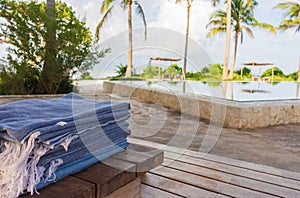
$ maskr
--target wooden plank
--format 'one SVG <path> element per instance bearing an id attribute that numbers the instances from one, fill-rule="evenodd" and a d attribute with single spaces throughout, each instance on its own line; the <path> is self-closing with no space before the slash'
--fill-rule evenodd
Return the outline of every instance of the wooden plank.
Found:
<path id="1" fill-rule="evenodd" d="M 159 166 L 161 167 L 156 168 L 150 172 L 174 180 L 201 188 L 214 192 L 226 195 L 228 196 L 237 197 L 257 198 L 258 197 L 262 198 L 267 197 L 279 197 L 268 194 L 244 188 L 226 183 L 218 181 L 208 178 L 193 174 L 173 169 L 165 167 Z"/>
<path id="2" fill-rule="evenodd" d="M 138 145 L 128 145 L 130 146 L 126 150 L 115 155 L 112 157 L 114 158 L 132 163 L 135 163 L 137 168 L 137 172 L 142 173 L 146 172 L 156 167 L 162 163 L 163 161 L 163 151 Z"/>
<path id="3" fill-rule="evenodd" d="M 295 180 L 300 181 L 300 173 L 285 170 L 272 167 L 243 161 L 230 158 L 223 157 L 215 155 L 197 152 L 188 150 L 184 148 L 180 148 L 162 144 L 147 141 L 133 138 L 128 138 L 129 142 L 136 144 L 144 145 L 150 147 L 179 154 L 183 154 L 194 157 L 199 158 L 218 163 L 226 164 L 228 165 L 242 168 L 252 170 L 259 172 L 266 173 L 272 175 Z"/>
<path id="4" fill-rule="evenodd" d="M 104 160 L 102 160 L 102 163 L 110 167 L 112 167 L 119 170 L 124 171 L 136 172 L 136 165 L 134 163 L 126 162 L 127 161 L 116 159 L 111 157 L 109 158 L 108 158 Z"/>
<path id="5" fill-rule="evenodd" d="M 111 194 L 106 197 L 108 198 L 118 198 L 122 197 L 131 198 L 140 198 L 141 184 L 141 177 L 138 177 L 133 181 L 128 184 L 127 184 Z"/>
<path id="6" fill-rule="evenodd" d="M 181 198 L 184 196 L 180 196 L 173 194 L 169 193 L 165 191 L 155 188 L 152 187 L 144 184 L 142 184 L 141 187 L 141 197 L 144 198 Z"/>
<path id="7" fill-rule="evenodd" d="M 136 174 L 135 172 L 125 171 L 119 170 L 106 165 L 102 163 L 98 163 L 74 175 L 76 177 L 96 184 L 97 188 L 97 198 L 101 198 L 106 196 L 110 194 L 122 186 L 123 186 L 132 181 L 136 178 Z"/>
<path id="8" fill-rule="evenodd" d="M 183 183 L 159 176 L 151 173 L 148 173 L 142 177 L 142 183 L 156 188 L 165 191 L 179 195 L 186 197 L 194 198 L 198 198 L 199 196 L 202 198 L 214 198 L 218 196 L 218 194 L 204 189 L 199 188 Z"/>
<path id="9" fill-rule="evenodd" d="M 254 171 L 255 170 L 244 169 L 240 167 L 231 166 L 229 165 L 215 162 L 209 161 L 199 158 L 188 156 L 183 154 L 178 157 L 178 154 L 170 152 L 164 152 L 166 158 L 165 159 L 165 164 L 168 164 L 168 159 L 171 160 L 175 160 L 175 159 L 181 162 L 184 162 L 199 166 L 200 167 L 208 168 L 214 170 L 239 176 L 264 182 L 281 186 L 292 189 L 298 190 L 300 185 L 300 182 L 296 180 L 284 178 L 279 176 L 272 175 L 265 173 Z"/>
<path id="10" fill-rule="evenodd" d="M 32 195 L 26 195 L 20 197 L 24 198 L 51 198 L 55 196 L 55 198 L 94 198 L 96 194 L 96 188 L 95 184 L 85 181 L 79 179 L 72 176 L 69 176 L 47 187 L 40 190 L 39 191 L 40 195 L 34 194 L 36 195 L 30 196 Z"/>
<path id="11" fill-rule="evenodd" d="M 182 162 L 170 160 L 167 160 L 163 166 L 168 167 L 173 169 L 182 170 L 186 172 L 205 177 L 230 184 L 232 185 L 241 187 L 249 189 L 274 195 L 282 197 L 300 197 L 300 191 L 298 190 L 288 189 L 284 187 L 267 183 L 263 182 L 234 175 L 217 171 L 218 170 L 213 170 Z"/>

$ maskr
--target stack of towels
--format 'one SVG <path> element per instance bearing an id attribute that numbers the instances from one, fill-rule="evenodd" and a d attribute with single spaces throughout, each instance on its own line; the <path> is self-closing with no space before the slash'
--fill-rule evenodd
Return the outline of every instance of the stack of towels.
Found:
<path id="1" fill-rule="evenodd" d="M 1 197 L 17 197 L 21 194 L 28 192 L 32 194 L 41 188 L 67 176 L 74 173 L 127 148 L 128 144 L 127 137 L 130 133 L 127 120 L 130 116 L 130 107 L 128 103 L 103 102 L 97 102 L 86 99 L 76 94 L 72 93 L 60 98 L 48 100 L 25 100 L 11 103 L 0 106 L 0 187 Z"/>

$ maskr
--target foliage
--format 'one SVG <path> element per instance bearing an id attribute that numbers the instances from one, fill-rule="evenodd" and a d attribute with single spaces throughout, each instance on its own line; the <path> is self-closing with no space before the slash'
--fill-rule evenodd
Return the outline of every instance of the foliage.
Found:
<path id="1" fill-rule="evenodd" d="M 284 72 L 277 67 L 275 67 L 273 68 L 274 70 L 274 76 L 282 77 L 286 77 L 287 76 L 283 73 Z M 272 68 L 269 68 L 271 69 L 268 69 L 264 72 L 263 73 L 261 76 L 261 78 L 266 77 L 271 77 L 272 75 Z"/>
<path id="2" fill-rule="evenodd" d="M 241 69 L 238 70 L 234 72 L 234 80 L 243 80 L 245 78 L 249 78 L 249 80 L 252 76 L 251 71 L 249 68 L 245 67 L 243 67 L 242 78 L 241 77 Z"/>
<path id="3" fill-rule="evenodd" d="M 115 71 L 115 73 L 118 75 L 115 77 L 125 77 L 126 71 L 128 66 L 126 65 L 124 65 L 120 63 L 120 64 Z"/>
<path id="4" fill-rule="evenodd" d="M 295 32 L 300 32 L 300 4 L 296 2 L 293 2 L 289 1 L 291 2 L 286 2 L 277 4 L 274 8 L 277 9 L 281 9 L 285 10 L 285 15 L 284 13 L 285 19 L 282 20 L 282 21 L 278 28 L 281 30 L 284 30 L 292 28 L 296 28 Z"/>
<path id="5" fill-rule="evenodd" d="M 203 78 L 203 77 L 202 73 L 198 71 L 199 72 L 187 72 L 186 76 L 187 80 L 202 80 Z"/>
<path id="6" fill-rule="evenodd" d="M 201 71 L 201 75 L 202 73 L 203 75 L 207 73 L 209 73 L 209 71 L 208 67 L 204 67 Z"/>
<path id="7" fill-rule="evenodd" d="M 243 76 L 248 76 L 251 72 L 252 71 L 248 68 L 247 67 L 243 67 L 242 71 L 243 70 L 242 72 Z M 236 71 L 237 74 L 241 74 L 241 70 L 242 69 Z"/>
<path id="8" fill-rule="evenodd" d="M 266 29 L 275 34 L 276 32 L 275 28 L 271 25 L 266 23 L 261 23 L 254 17 L 253 8 L 258 5 L 257 1 L 253 0 L 245 2 L 244 0 L 232 0 L 231 7 L 231 20 L 232 30 L 234 33 L 234 49 L 232 61 L 231 70 L 229 78 L 233 78 L 235 63 L 236 59 L 238 42 L 239 38 L 241 43 L 243 43 L 244 37 L 244 31 L 248 34 L 250 38 L 254 38 L 254 34 L 251 27 L 258 27 L 264 29 Z M 207 27 L 212 27 L 206 37 L 211 37 L 217 34 L 226 32 L 227 22 L 227 13 L 222 10 L 218 10 L 211 15 L 210 20 Z"/>
<path id="9" fill-rule="evenodd" d="M 172 64 L 163 71 L 163 74 L 167 74 L 171 76 L 171 77 L 175 77 L 177 75 L 181 75 L 182 73 L 182 68 L 180 67 L 176 64 Z"/>
<path id="10" fill-rule="evenodd" d="M 220 80 L 223 68 L 222 69 L 222 64 L 218 63 L 214 63 L 216 64 L 211 64 L 205 67 L 200 71 L 194 72 L 188 72 L 187 75 L 187 79 L 190 80 Z"/>
<path id="11" fill-rule="evenodd" d="M 0 0 L 1 10 L 0 17 L 1 21 L 0 34 L 0 39 L 5 41 L 10 44 L 7 50 L 10 53 L 5 57 L 6 61 L 6 65 L 1 74 L 2 84 L 1 90 L 8 94 L 13 92 L 14 94 L 47 93 L 67 92 L 71 90 L 65 83 L 70 83 L 72 76 L 79 72 L 83 72 L 91 69 L 93 65 L 99 62 L 99 58 L 103 57 L 109 50 L 100 50 L 93 46 L 92 37 L 90 32 L 83 21 L 77 19 L 71 7 L 64 3 L 59 1 L 56 5 L 54 29 L 55 29 L 55 39 L 50 42 L 55 42 L 53 50 L 54 57 L 49 57 L 49 53 L 46 52 L 45 41 L 49 42 L 48 35 L 50 19 L 47 14 L 45 2 L 40 3 L 33 1 L 28 2 L 26 1 Z M 43 90 L 37 90 L 37 84 L 43 84 Z M 45 61 L 52 59 L 45 69 Z M 68 87 L 64 92 L 63 87 Z M 14 90 L 10 90 L 12 86 Z"/>
<path id="12" fill-rule="evenodd" d="M 80 76 L 80 80 L 93 80 L 94 79 L 90 74 L 88 71 L 83 71 L 85 72 L 82 72 Z"/>
<path id="13" fill-rule="evenodd" d="M 216 76 L 222 74 L 222 64 L 218 63 L 214 64 L 210 64 L 208 67 L 209 73 L 209 75 Z"/>
<path id="14" fill-rule="evenodd" d="M 144 70 L 142 74 L 142 77 L 146 79 L 153 79 L 155 75 L 156 76 L 159 76 L 160 74 L 161 72 L 162 74 L 162 68 L 156 66 L 152 66 L 151 65 L 147 66 Z"/>
<path id="15" fill-rule="evenodd" d="M 134 5 L 136 9 L 136 14 L 140 16 L 142 19 L 144 24 L 145 30 L 145 38 L 146 40 L 147 32 L 147 27 L 145 15 L 142 7 L 138 0 L 103 0 L 102 2 L 100 11 L 103 15 L 96 28 L 95 37 L 96 41 L 98 41 L 100 36 L 100 30 L 108 18 L 115 6 L 120 6 L 124 11 L 128 8 L 128 31 L 129 35 L 128 46 L 128 65 L 126 73 L 126 77 L 131 77 L 132 73 L 132 54 L 133 50 L 132 37 L 132 5 Z"/>
<path id="16" fill-rule="evenodd" d="M 298 79 L 298 71 L 296 72 L 294 72 L 288 75 L 288 77 L 294 80 L 295 81 L 299 80 Z"/>

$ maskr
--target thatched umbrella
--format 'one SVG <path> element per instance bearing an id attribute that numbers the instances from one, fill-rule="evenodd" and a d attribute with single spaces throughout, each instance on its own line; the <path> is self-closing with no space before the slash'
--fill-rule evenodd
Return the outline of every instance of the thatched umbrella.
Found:
<path id="1" fill-rule="evenodd" d="M 180 59 L 166 58 L 157 57 L 155 58 L 150 58 L 150 60 L 166 61 L 177 62 L 182 60 Z"/>
<path id="2" fill-rule="evenodd" d="M 157 57 L 155 58 L 150 58 L 150 61 L 154 60 L 161 61 L 166 61 L 177 62 L 182 60 L 178 58 L 177 59 L 171 58 L 167 58 Z M 159 72 L 160 74 L 160 69 Z"/>
<path id="3" fill-rule="evenodd" d="M 252 66 L 253 69 L 253 67 L 266 66 L 270 66 L 271 64 L 272 68 L 272 83 L 274 79 L 274 64 L 272 63 L 262 63 L 250 62 L 248 63 L 243 63 L 244 66 Z M 241 70 L 241 76 L 242 78 L 243 67 Z"/>

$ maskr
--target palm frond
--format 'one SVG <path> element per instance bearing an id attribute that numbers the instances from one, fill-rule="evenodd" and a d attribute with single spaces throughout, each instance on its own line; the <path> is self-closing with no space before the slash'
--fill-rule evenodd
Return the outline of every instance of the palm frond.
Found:
<path id="1" fill-rule="evenodd" d="M 211 14 L 209 22 L 206 26 L 207 29 L 209 26 L 220 27 L 226 27 L 227 17 L 226 13 L 225 12 L 221 10 L 217 10 L 217 11 L 212 14 Z"/>
<path id="2" fill-rule="evenodd" d="M 221 1 L 219 0 L 212 0 L 212 3 L 214 7 Z"/>
<path id="3" fill-rule="evenodd" d="M 300 26 L 299 22 L 295 21 L 297 20 L 285 19 L 287 20 L 283 20 L 279 26 L 278 29 L 281 30 L 286 30 L 290 28 L 298 28 L 296 29 L 300 28 Z M 297 33 L 297 30 L 296 31 Z"/>
<path id="4" fill-rule="evenodd" d="M 210 29 L 211 30 L 207 33 L 206 37 L 209 38 L 215 36 L 217 34 L 226 32 L 226 28 L 214 28 Z"/>
<path id="5" fill-rule="evenodd" d="M 257 23 L 253 24 L 254 27 L 259 27 L 259 28 L 267 30 L 272 33 L 276 35 L 276 29 L 273 25 L 266 23 L 255 22 Z"/>
<path id="6" fill-rule="evenodd" d="M 100 13 L 103 14 L 104 14 L 107 10 L 114 1 L 115 0 L 103 0 L 101 4 L 101 6 Z"/>
<path id="7" fill-rule="evenodd" d="M 280 3 L 275 6 L 274 9 L 281 9 L 286 10 L 284 14 L 284 17 L 289 17 L 291 19 L 295 18 L 299 18 L 300 14 L 299 15 L 300 9 L 300 4 L 295 2 L 286 2 L 284 3 Z"/>
<path id="8" fill-rule="evenodd" d="M 134 1 L 135 5 L 137 6 L 136 8 L 136 12 L 143 20 L 144 25 L 145 29 L 144 36 L 145 34 L 145 41 L 147 38 L 147 23 L 146 21 L 145 14 L 141 5 L 142 4 L 140 4 L 136 1 Z"/>
<path id="9" fill-rule="evenodd" d="M 249 37 L 253 39 L 254 38 L 254 34 L 250 27 L 244 26 L 243 27 L 242 25 L 241 30 L 245 30 L 247 33 Z"/>
<path id="10" fill-rule="evenodd" d="M 112 6 L 108 8 L 108 9 L 103 16 L 98 24 L 96 28 L 95 36 L 95 40 L 98 41 L 100 37 L 100 30 L 103 25 L 107 19 L 108 17 L 111 13 L 114 7 L 114 5 L 112 5 Z"/>

